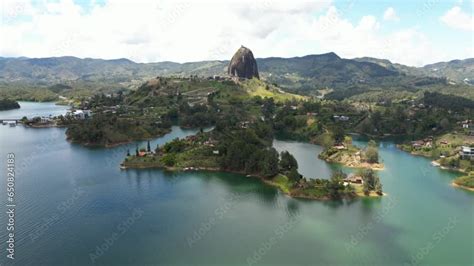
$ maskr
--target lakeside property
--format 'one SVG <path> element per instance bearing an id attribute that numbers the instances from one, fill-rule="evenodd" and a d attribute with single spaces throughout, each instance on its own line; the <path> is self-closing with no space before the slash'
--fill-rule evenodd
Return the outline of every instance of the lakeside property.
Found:
<path id="1" fill-rule="evenodd" d="M 409 143 L 401 144 L 397 146 L 404 151 L 411 153 L 413 155 L 422 156 L 433 159 L 433 165 L 444 169 L 467 173 L 474 170 L 474 135 L 470 135 L 470 131 L 459 131 L 457 132 L 453 132 L 434 137 L 432 136 Z"/>
<path id="2" fill-rule="evenodd" d="M 379 171 L 384 169 L 384 165 L 379 161 L 378 147 L 377 149 L 378 144 L 374 141 L 369 141 L 369 145 L 365 148 L 362 149 L 357 147 L 352 144 L 352 138 L 348 136 L 345 136 L 343 141 L 333 145 L 330 143 L 324 145 L 326 146 L 323 152 L 319 154 L 319 158 L 331 163 L 336 163 L 341 164 L 348 167 L 355 168 L 366 168 Z M 322 143 L 327 143 L 323 136 Z"/>
<path id="3" fill-rule="evenodd" d="M 358 172 L 358 176 L 348 176 L 341 172 L 335 172 L 330 179 L 310 178 L 302 176 L 298 171 L 298 163 L 290 153 L 284 151 L 279 154 L 266 146 L 267 141 L 258 137 L 254 130 L 259 125 L 249 125 L 249 127 L 242 128 L 231 131 L 225 130 L 221 132 L 215 130 L 208 132 L 201 132 L 194 136 L 189 136 L 184 139 L 177 139 L 153 150 L 148 144 L 146 149 L 137 147 L 133 155 L 128 151 L 127 156 L 121 165 L 121 169 L 134 168 L 159 168 L 174 171 L 215 171 L 237 173 L 251 177 L 255 177 L 267 184 L 277 188 L 284 193 L 292 197 L 322 200 L 346 198 L 353 198 L 359 196 L 383 196 L 382 187 L 378 175 L 370 169 Z"/>

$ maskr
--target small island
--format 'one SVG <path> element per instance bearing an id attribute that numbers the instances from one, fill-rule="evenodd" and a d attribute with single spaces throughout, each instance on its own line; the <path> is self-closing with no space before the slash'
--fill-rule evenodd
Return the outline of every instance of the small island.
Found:
<path id="1" fill-rule="evenodd" d="M 218 126 L 210 132 L 202 132 L 184 139 L 176 139 L 152 150 L 149 144 L 146 149 L 137 147 L 134 154 L 129 153 L 121 165 L 121 169 L 134 168 L 160 168 L 175 171 L 216 171 L 237 173 L 260 179 L 264 183 L 275 187 L 291 197 L 321 200 L 352 198 L 360 196 L 383 196 L 382 187 L 378 175 L 371 169 L 363 169 L 354 175 L 347 175 L 340 171 L 335 171 L 330 179 L 308 178 L 301 175 L 298 171 L 298 165 L 296 160 L 289 152 L 284 151 L 279 154 L 271 145 L 271 130 L 265 123 L 258 122 L 242 127 L 222 127 Z"/>
<path id="2" fill-rule="evenodd" d="M 9 99 L 0 99 L 0 111 L 10 110 L 15 109 L 19 109 L 20 107 L 19 103 L 16 101 Z"/>
<path id="3" fill-rule="evenodd" d="M 319 158 L 332 163 L 338 163 L 351 168 L 368 168 L 374 170 L 383 170 L 384 166 L 383 164 L 379 162 L 379 157 L 377 143 L 372 140 L 368 142 L 368 147 L 361 149 L 353 145 L 351 137 L 345 136 L 340 137 L 336 143 L 333 138 L 327 134 L 322 136 L 322 143 L 325 148 L 323 152 L 319 154 Z"/>

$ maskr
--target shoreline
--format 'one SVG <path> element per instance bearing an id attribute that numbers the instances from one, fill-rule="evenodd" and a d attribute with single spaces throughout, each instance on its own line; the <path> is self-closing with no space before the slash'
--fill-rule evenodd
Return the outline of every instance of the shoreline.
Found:
<path id="1" fill-rule="evenodd" d="M 452 183 L 451 181 L 451 185 L 456 188 L 459 188 L 473 192 L 474 192 L 474 188 L 469 187 L 457 184 L 457 182 L 456 184 L 454 180 Z"/>
<path id="2" fill-rule="evenodd" d="M 360 169 L 371 169 L 377 171 L 382 171 L 386 168 L 385 167 L 384 165 L 380 163 L 374 164 L 370 164 L 365 162 L 363 163 L 359 163 L 355 165 L 346 163 L 347 162 L 336 161 L 325 159 L 321 159 L 324 161 L 328 163 L 335 164 L 339 164 L 349 168 Z"/>
<path id="3" fill-rule="evenodd" d="M 228 173 L 241 175 L 244 177 L 249 177 L 259 179 L 263 183 L 277 189 L 279 191 L 285 195 L 293 198 L 323 201 L 338 200 L 328 196 L 318 197 L 292 193 L 291 191 L 284 191 L 281 186 L 271 180 L 269 180 L 264 177 L 257 175 L 243 173 L 245 172 L 237 171 L 227 170 L 219 168 L 195 167 L 190 167 L 190 169 L 182 168 L 178 167 L 158 166 L 160 165 L 152 166 L 137 165 L 133 166 L 126 166 L 122 163 L 120 167 L 121 170 L 134 169 L 159 169 L 172 172 L 192 172 L 190 171 L 207 172 Z M 379 195 L 374 192 L 372 192 L 368 195 L 356 193 L 352 196 L 346 195 L 339 199 L 346 199 L 369 198 L 377 198 L 382 197 L 388 195 L 384 192 L 383 195 Z"/>
<path id="4" fill-rule="evenodd" d="M 459 173 L 463 173 L 463 174 L 467 173 L 467 171 L 463 169 L 443 166 L 439 163 L 437 159 L 436 159 L 431 156 L 426 155 L 422 153 L 416 153 L 412 151 L 408 151 L 403 149 L 401 145 L 396 145 L 396 146 L 399 150 L 409 154 L 413 156 L 421 157 L 429 159 L 431 159 L 431 165 L 435 167 L 437 167 L 443 170 L 451 171 Z"/>
<path id="5" fill-rule="evenodd" d="M 156 138 L 160 138 L 171 132 L 171 129 L 167 129 L 166 132 L 156 135 L 150 138 L 136 139 L 131 139 L 124 141 L 116 142 L 112 143 L 100 144 L 87 142 L 85 143 L 77 141 L 75 141 L 68 136 L 66 135 L 66 140 L 71 143 L 80 145 L 85 147 L 94 148 L 112 148 L 132 143 L 136 141 L 143 141 L 152 140 Z"/>

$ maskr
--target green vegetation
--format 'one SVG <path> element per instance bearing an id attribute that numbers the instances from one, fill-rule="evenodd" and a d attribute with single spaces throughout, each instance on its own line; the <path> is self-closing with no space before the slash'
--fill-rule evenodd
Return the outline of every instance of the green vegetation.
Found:
<path id="1" fill-rule="evenodd" d="M 68 140 L 90 146 L 111 146 L 129 142 L 133 140 L 143 140 L 164 135 L 165 133 L 169 132 L 169 127 L 155 124 L 155 123 L 149 121 L 118 117 L 114 115 L 104 114 L 95 114 L 92 118 L 83 120 L 73 120 L 62 117 L 60 119 L 60 124 L 69 126 L 66 132 Z"/>
<path id="2" fill-rule="evenodd" d="M 273 137 L 271 124 L 259 121 L 246 125 L 238 123 L 234 125 L 229 123 L 224 126 L 217 126 L 228 121 L 225 117 L 218 121 L 215 129 L 209 132 L 201 132 L 194 136 L 190 136 L 185 139 L 176 139 L 157 148 L 155 152 L 140 154 L 133 156 L 128 155 L 122 164 L 125 168 L 151 168 L 156 167 L 160 168 L 186 170 L 206 170 L 235 172 L 258 177 L 264 182 L 278 188 L 283 192 L 293 197 L 298 197 L 316 199 L 326 199 L 351 198 L 356 196 L 356 185 L 344 185 L 346 175 L 341 172 L 336 172 L 330 180 L 320 179 L 308 179 L 301 176 L 298 171 L 298 164 L 295 158 L 285 150 L 279 155 L 271 145 Z M 374 190 L 379 187 L 372 184 L 374 181 L 368 177 L 369 189 Z"/>
<path id="3" fill-rule="evenodd" d="M 257 62 L 261 78 L 271 84 L 276 84 L 288 91 L 303 95 L 319 96 L 324 95 L 334 100 L 350 99 L 377 102 L 384 99 L 399 100 L 411 98 L 418 98 L 426 91 L 436 92 L 464 97 L 474 100 L 474 92 L 471 88 L 473 77 L 473 60 L 469 59 L 438 63 L 419 68 L 405 66 L 374 58 L 344 59 L 333 53 L 291 58 L 258 58 Z M 59 95 L 67 97 L 87 97 L 99 93 L 111 93 L 120 90 L 132 90 L 143 82 L 156 76 L 179 77 L 197 76 L 208 77 L 225 74 L 229 61 L 209 61 L 186 63 L 182 64 L 170 62 L 139 64 L 126 59 L 107 60 L 93 59 L 81 59 L 73 57 L 61 57 L 57 58 L 0 58 L 1 71 L 0 80 L 0 94 L 4 87 L 29 87 L 35 89 L 41 89 L 55 97 Z M 265 90 L 260 87 L 250 94 L 270 97 Z"/>
<path id="4" fill-rule="evenodd" d="M 23 84 L 11 83 L 5 83 L 7 84 L 0 83 L 0 98 L 8 98 L 17 101 L 32 101 L 41 102 L 54 101 L 58 99 L 58 96 L 53 92 L 47 89 L 40 86 L 27 85 Z"/>
<path id="5" fill-rule="evenodd" d="M 358 174 L 362 177 L 363 181 L 363 191 L 365 195 L 370 195 L 370 192 L 373 191 L 379 195 L 382 195 L 383 193 L 382 189 L 382 185 L 378 176 L 372 169 L 363 169 L 365 170 L 361 170 Z"/>
<path id="6" fill-rule="evenodd" d="M 319 158 L 329 162 L 338 163 L 342 164 L 349 167 L 360 168 L 369 168 L 377 170 L 383 169 L 383 164 L 379 163 L 379 158 L 377 145 L 374 141 L 370 141 L 368 147 L 364 149 L 360 149 L 352 145 L 352 139 L 347 136 L 343 142 L 336 142 L 330 134 L 327 134 L 323 137 L 325 138 L 324 143 L 325 150 L 319 154 Z"/>
<path id="7" fill-rule="evenodd" d="M 21 107 L 20 106 L 16 101 L 8 99 L 0 99 L 0 111 L 5 110 L 17 109 Z"/>
<path id="8" fill-rule="evenodd" d="M 470 135 L 469 129 L 463 129 L 459 124 L 457 130 L 452 132 L 435 137 L 430 137 L 408 143 L 402 144 L 398 146 L 403 150 L 412 154 L 428 157 L 435 160 L 434 164 L 438 165 L 442 167 L 463 172 L 468 172 L 474 170 L 474 165 L 473 161 L 466 158 L 462 158 L 459 154 L 462 146 L 474 146 L 474 136 Z"/>
<path id="9" fill-rule="evenodd" d="M 468 175 L 459 177 L 460 178 L 457 178 L 452 182 L 456 185 L 469 190 L 474 191 L 474 171 L 471 171 Z"/>
<path id="10" fill-rule="evenodd" d="M 455 111 L 462 111 L 465 109 L 474 109 L 474 101 L 462 97 L 450 95 L 442 94 L 434 92 L 431 93 L 427 91 L 424 95 L 424 100 L 425 104 L 432 106 L 448 109 Z"/>

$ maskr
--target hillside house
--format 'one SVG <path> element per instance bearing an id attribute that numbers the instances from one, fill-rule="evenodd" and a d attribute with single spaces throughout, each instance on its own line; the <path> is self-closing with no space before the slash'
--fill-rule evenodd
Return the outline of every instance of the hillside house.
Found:
<path id="1" fill-rule="evenodd" d="M 460 153 L 461 158 L 464 159 L 473 159 L 474 157 L 474 147 L 462 146 Z"/>
<path id="2" fill-rule="evenodd" d="M 70 116 L 74 118 L 82 120 L 88 118 L 92 116 L 92 114 L 91 110 L 79 110 L 81 109 L 70 112 L 67 113 L 67 116 Z"/>
<path id="3" fill-rule="evenodd" d="M 352 173 L 348 175 L 343 181 L 347 183 L 359 184 L 363 184 L 363 180 L 361 176 L 356 175 Z"/>
<path id="4" fill-rule="evenodd" d="M 348 116 L 340 115 L 342 116 L 336 115 L 333 116 L 333 117 L 335 121 L 348 121 L 350 118 Z"/>

